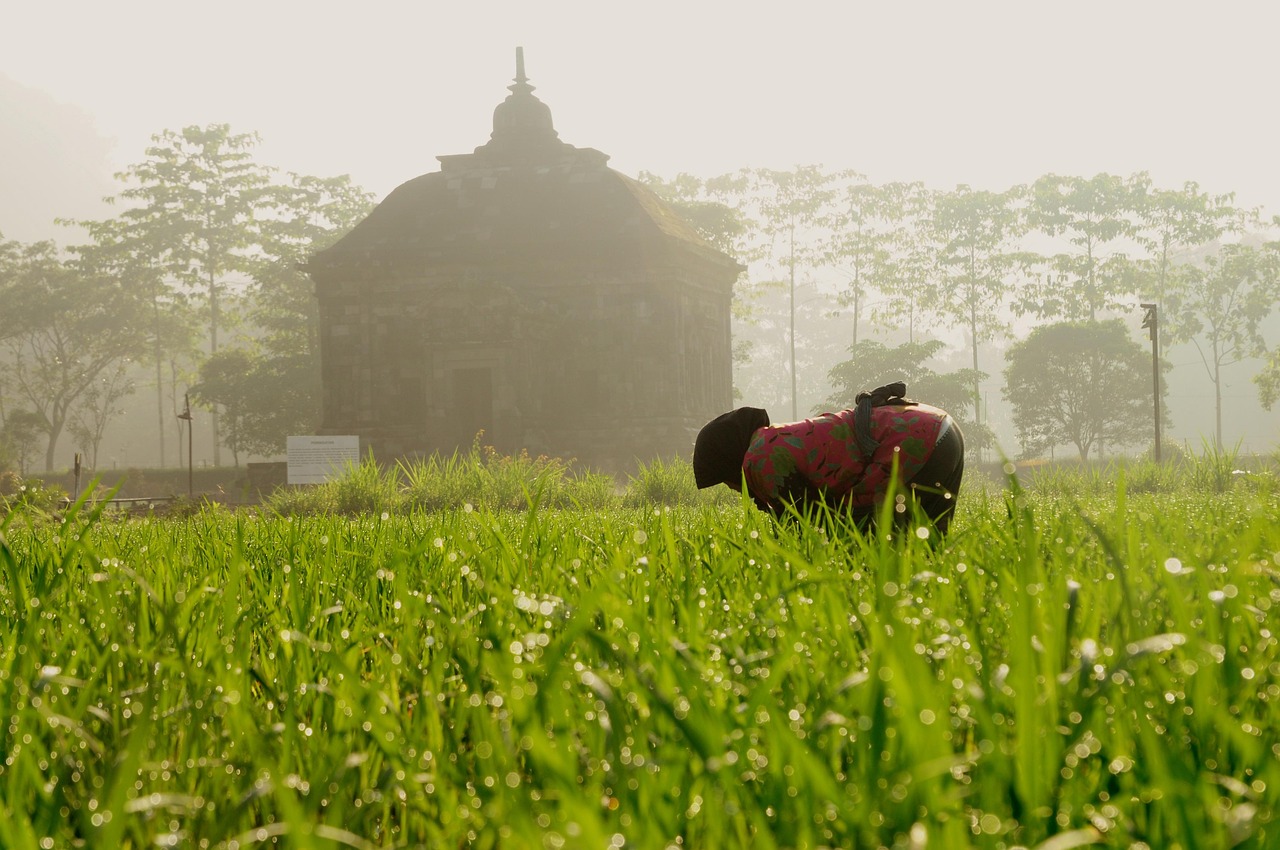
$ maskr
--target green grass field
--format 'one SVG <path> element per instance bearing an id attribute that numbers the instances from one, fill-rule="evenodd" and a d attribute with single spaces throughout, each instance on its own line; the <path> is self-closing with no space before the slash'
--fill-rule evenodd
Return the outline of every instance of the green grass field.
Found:
<path id="1" fill-rule="evenodd" d="M 125 847 L 878 848 L 1280 848 L 1280 647 L 1273 629 L 1280 602 L 1280 491 L 1271 475 L 1047 476 L 1036 486 L 970 484 L 948 540 L 862 538 L 835 517 L 778 524 L 736 499 L 698 499 L 677 467 L 656 470 L 620 498 L 596 481 L 565 487 L 563 471 L 510 466 L 524 510 L 512 510 L 471 460 L 453 469 L 480 496 L 457 507 L 468 487 L 439 484 L 447 470 L 353 471 L 347 481 L 281 499 L 259 514 L 211 508 L 169 518 L 132 518 L 85 505 L 55 517 L 18 507 L 4 520 L 0 565 L 0 844 L 7 848 Z"/>

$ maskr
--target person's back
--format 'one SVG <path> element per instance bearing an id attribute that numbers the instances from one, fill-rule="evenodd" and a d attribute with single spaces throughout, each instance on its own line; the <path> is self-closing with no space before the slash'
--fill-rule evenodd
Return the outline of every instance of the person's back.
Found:
<path id="1" fill-rule="evenodd" d="M 870 435 L 877 445 L 869 456 L 864 454 L 855 437 L 854 409 L 824 414 L 798 422 L 764 427 L 755 432 L 742 463 L 750 492 L 777 510 L 782 502 L 819 492 L 826 503 L 843 507 L 862 508 L 872 507 L 885 493 L 896 466 L 899 481 L 912 482 L 928 460 L 944 426 L 951 427 L 947 412 L 926 404 L 883 405 L 870 410 Z"/>
<path id="2" fill-rule="evenodd" d="M 699 432 L 694 451 L 694 474 L 700 489 L 722 483 L 736 489 L 744 483 L 757 506 L 779 514 L 792 504 L 803 510 L 819 502 L 850 512 L 861 524 L 873 523 L 876 507 L 884 499 L 895 475 L 943 535 L 947 530 L 963 474 L 964 446 L 962 433 L 950 415 L 940 408 L 905 400 L 905 386 L 898 382 L 858 396 L 858 407 L 793 423 L 770 426 L 767 411 L 743 407 L 714 419 Z"/>

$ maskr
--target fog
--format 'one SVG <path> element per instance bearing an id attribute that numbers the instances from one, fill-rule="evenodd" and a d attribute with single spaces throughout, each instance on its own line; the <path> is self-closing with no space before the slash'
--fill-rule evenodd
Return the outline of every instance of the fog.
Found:
<path id="1" fill-rule="evenodd" d="M 487 4 L 280 2 L 232 0 L 213 6 L 122 0 L 113 3 L 11 4 L 0 19 L 0 233 L 15 239 L 68 238 L 53 218 L 97 215 L 99 198 L 116 190 L 109 175 L 141 159 L 151 134 L 214 121 L 262 135 L 257 160 L 285 170 L 317 175 L 347 174 L 381 198 L 405 180 L 438 169 L 437 156 L 469 152 L 488 139 L 493 113 L 514 73 L 514 46 L 523 45 L 528 74 L 566 143 L 603 150 L 619 172 L 710 176 L 746 167 L 784 169 L 807 163 L 858 170 L 874 182 L 918 180 L 940 189 L 962 183 L 998 191 L 1046 174 L 1149 173 L 1159 186 L 1194 180 L 1209 193 L 1235 193 L 1238 204 L 1280 213 L 1280 191 L 1270 90 L 1277 78 L 1280 8 L 1270 3 L 1131 2 L 911 4 L 807 2 L 791 10 L 764 2 Z M 1275 432 L 1273 418 L 1244 435 L 1261 443 Z M 1237 386 L 1241 396 L 1256 396 L 1242 371 Z"/>
<path id="2" fill-rule="evenodd" d="M 116 168 L 138 160 L 150 135 L 166 128 L 221 122 L 263 135 L 260 160 L 307 174 L 347 174 L 381 196 L 408 178 L 435 168 L 435 155 L 467 152 L 487 139 L 492 111 L 513 73 L 513 46 L 525 46 L 529 77 L 553 111 L 562 140 L 606 151 L 622 172 L 714 174 L 742 167 L 786 168 L 804 162 L 860 170 L 874 181 L 919 180 L 943 188 L 962 182 L 996 190 L 1052 172 L 1084 175 L 1149 171 L 1157 182 L 1176 185 L 1191 178 L 1213 192 L 1235 191 L 1241 203 L 1280 210 L 1280 170 L 1274 167 L 1274 123 L 1265 92 L 1278 75 L 1273 35 L 1280 30 L 1280 9 L 1269 3 L 1108 2 L 919 4 L 803 3 L 783 14 L 775 2 L 600 4 L 591 2 L 464 4 L 381 2 L 360 8 L 336 2 L 228 2 L 209 7 L 139 0 L 109 3 L 7 4 L 0 42 L 0 73 L 87 112 L 100 134 L 115 143 L 110 160 Z"/>

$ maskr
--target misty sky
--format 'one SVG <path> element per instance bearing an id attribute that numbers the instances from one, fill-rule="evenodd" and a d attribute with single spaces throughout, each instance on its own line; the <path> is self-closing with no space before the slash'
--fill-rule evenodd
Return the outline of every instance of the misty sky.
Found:
<path id="1" fill-rule="evenodd" d="M 321 177 L 345 172 L 381 197 L 403 181 L 437 168 L 435 156 L 468 152 L 488 139 L 493 108 L 508 92 L 516 45 L 524 46 L 530 80 L 551 107 L 562 141 L 603 150 L 620 171 L 709 176 L 746 166 L 782 168 L 811 163 L 859 170 L 875 181 L 916 178 L 941 189 L 962 182 L 997 190 L 1051 172 L 1080 175 L 1147 170 L 1163 186 L 1193 179 L 1212 192 L 1235 191 L 1240 202 L 1280 212 L 1274 91 L 1280 69 L 1274 42 L 1280 29 L 1280 4 L 1215 2 L 966 2 L 962 3 L 756 2 L 370 2 L 231 0 L 213 4 L 142 0 L 40 3 L 9 0 L 0 16 L 0 74 L 86 112 L 106 140 L 112 169 L 140 160 L 149 136 L 163 129 L 221 121 L 262 134 L 261 162 Z"/>

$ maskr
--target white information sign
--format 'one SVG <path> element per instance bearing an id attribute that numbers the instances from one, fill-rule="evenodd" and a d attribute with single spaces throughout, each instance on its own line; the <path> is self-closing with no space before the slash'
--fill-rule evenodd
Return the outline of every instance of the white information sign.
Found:
<path id="1" fill-rule="evenodd" d="M 287 441 L 287 480 L 289 485 L 321 483 L 342 474 L 349 465 L 358 465 L 360 461 L 359 436 L 288 436 Z"/>

